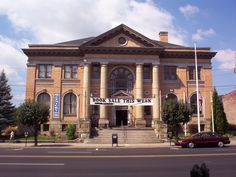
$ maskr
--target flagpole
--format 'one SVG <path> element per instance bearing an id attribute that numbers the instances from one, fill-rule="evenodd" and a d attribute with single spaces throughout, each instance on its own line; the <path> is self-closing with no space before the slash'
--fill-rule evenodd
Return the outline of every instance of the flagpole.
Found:
<path id="1" fill-rule="evenodd" d="M 194 42 L 195 56 L 195 75 L 196 85 L 197 99 L 197 110 L 198 124 L 198 130 L 199 134 L 201 130 L 200 127 L 200 116 L 199 101 L 199 94 L 198 79 L 198 71 L 197 60 L 197 56 L 196 45 Z"/>

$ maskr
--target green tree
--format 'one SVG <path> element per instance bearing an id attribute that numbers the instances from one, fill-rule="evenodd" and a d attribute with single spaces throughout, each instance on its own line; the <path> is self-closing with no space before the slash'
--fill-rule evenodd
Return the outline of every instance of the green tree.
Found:
<path id="1" fill-rule="evenodd" d="M 11 92 L 11 89 L 9 85 L 8 84 L 8 79 L 7 79 L 5 74 L 3 70 L 2 69 L 0 76 L 0 130 L 13 123 L 14 122 L 14 118 L 13 114 L 15 110 L 15 109 L 12 103 L 11 102 L 12 96 L 10 92 Z"/>
<path id="2" fill-rule="evenodd" d="M 75 138 L 76 126 L 75 124 L 69 124 L 66 128 L 66 135 L 69 140 L 71 140 Z"/>
<path id="3" fill-rule="evenodd" d="M 227 119 L 225 114 L 223 105 L 221 100 L 217 93 L 216 89 L 214 89 L 213 96 L 213 109 L 214 119 L 214 123 L 215 131 L 219 133 L 224 134 L 226 133 L 228 128 L 228 124 Z"/>
<path id="4" fill-rule="evenodd" d="M 45 123 L 48 122 L 49 112 L 49 108 L 47 105 L 30 100 L 26 100 L 25 102 L 20 105 L 16 112 L 16 115 L 18 122 L 29 127 L 33 128 L 34 132 L 34 143 L 36 147 L 38 143 L 38 134 L 40 125 Z"/>
<path id="5" fill-rule="evenodd" d="M 184 124 L 188 122 L 189 122 L 191 113 L 190 109 L 188 108 L 186 104 L 185 104 L 181 101 L 178 102 L 178 101 L 170 99 L 170 100 L 165 100 L 162 112 L 162 119 L 168 126 L 168 131 L 172 132 L 172 134 L 178 138 L 180 123 Z"/>

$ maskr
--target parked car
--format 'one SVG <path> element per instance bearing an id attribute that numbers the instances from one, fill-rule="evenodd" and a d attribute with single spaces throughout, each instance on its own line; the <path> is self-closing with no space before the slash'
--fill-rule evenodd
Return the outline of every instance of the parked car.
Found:
<path id="1" fill-rule="evenodd" d="M 209 146 L 215 146 L 222 147 L 226 144 L 230 144 L 230 141 L 228 137 L 226 137 L 214 132 L 203 132 L 195 134 L 190 137 L 183 139 L 177 140 L 175 143 L 175 145 L 185 147 L 192 148 L 196 147 Z"/>

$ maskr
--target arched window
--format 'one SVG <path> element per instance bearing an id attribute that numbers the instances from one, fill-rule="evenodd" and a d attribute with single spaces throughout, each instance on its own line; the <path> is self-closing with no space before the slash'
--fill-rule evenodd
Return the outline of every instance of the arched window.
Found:
<path id="1" fill-rule="evenodd" d="M 71 93 L 67 93 L 64 97 L 63 102 L 63 113 L 66 114 L 71 114 L 75 115 L 76 113 L 77 101 L 76 101 L 77 99 L 75 94 Z"/>
<path id="2" fill-rule="evenodd" d="M 112 73 L 110 75 L 111 95 L 112 94 L 116 92 L 121 90 L 124 91 L 129 92 L 127 93 L 132 93 L 133 87 L 133 79 L 134 81 L 133 75 L 129 69 L 123 67 L 119 67 L 112 71 Z"/>
<path id="3" fill-rule="evenodd" d="M 49 94 L 44 92 L 45 93 L 40 93 L 37 98 L 37 102 L 48 105 L 50 108 L 50 95 Z"/>
<path id="4" fill-rule="evenodd" d="M 190 97 L 190 105 L 191 109 L 193 112 L 193 114 L 197 114 L 197 94 L 196 93 L 194 94 Z M 202 114 L 203 100 L 202 96 L 199 94 L 199 108 L 200 114 Z"/>
<path id="5" fill-rule="evenodd" d="M 176 95 L 172 93 L 170 93 L 166 95 L 166 100 L 168 101 L 169 100 L 178 101 L 178 99 Z"/>
<path id="6" fill-rule="evenodd" d="M 194 94 L 190 97 L 190 107 L 191 109 L 193 114 L 197 114 L 197 96 L 198 95 Z"/>

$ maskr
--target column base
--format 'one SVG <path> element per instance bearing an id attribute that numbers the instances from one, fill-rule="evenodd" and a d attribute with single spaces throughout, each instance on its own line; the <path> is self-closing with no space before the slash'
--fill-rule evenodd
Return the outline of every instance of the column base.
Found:
<path id="1" fill-rule="evenodd" d="M 155 123 L 155 127 L 154 127 L 156 134 L 157 135 L 159 139 L 166 140 L 167 138 L 167 123 L 166 125 L 163 121 L 157 120 Z"/>
<path id="2" fill-rule="evenodd" d="M 79 125 L 78 136 L 81 142 L 85 142 L 87 138 L 88 140 L 90 136 L 90 123 L 91 123 L 89 119 L 83 119 L 79 121 Z"/>
<path id="3" fill-rule="evenodd" d="M 142 119 L 138 120 L 140 119 L 136 119 L 135 122 L 135 127 L 139 128 L 143 128 L 146 127 L 146 121 Z"/>
<path id="4" fill-rule="evenodd" d="M 157 122 L 161 122 L 157 120 L 159 119 L 153 119 L 152 122 L 152 126 L 151 124 L 152 128 L 156 128 L 154 127 L 159 123 Z"/>
<path id="5" fill-rule="evenodd" d="M 108 119 L 101 119 L 100 117 L 99 122 L 99 128 L 108 128 L 109 127 L 109 123 Z"/>

